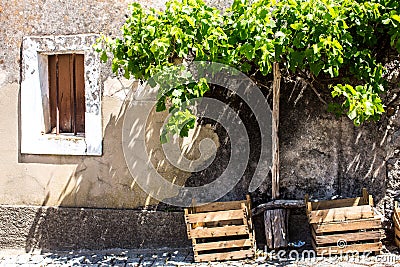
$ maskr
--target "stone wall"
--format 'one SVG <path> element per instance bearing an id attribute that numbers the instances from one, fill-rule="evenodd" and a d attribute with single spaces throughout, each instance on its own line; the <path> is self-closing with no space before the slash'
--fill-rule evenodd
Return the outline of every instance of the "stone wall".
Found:
<path id="1" fill-rule="evenodd" d="M 400 114 L 399 109 L 400 101 L 399 97 L 400 91 L 400 56 L 396 56 L 391 58 L 388 64 L 386 64 L 387 71 L 385 79 L 392 85 L 392 89 L 386 97 L 387 98 L 386 102 L 388 107 L 387 112 L 388 115 L 384 138 L 386 155 L 385 159 L 386 168 L 385 199 L 383 207 L 387 212 L 386 214 L 390 213 L 393 209 L 394 204 L 394 200 L 400 201 L 400 167 L 399 163 L 400 155 L 399 157 L 400 145 Z"/>
<path id="2" fill-rule="evenodd" d="M 171 247 L 176 248 L 189 246 L 190 242 L 186 235 L 186 229 L 182 212 L 163 212 L 104 209 L 61 208 L 29 206 L 20 207 L 10 206 L 2 206 L 0 217 L 0 248 L 22 248 L 29 252 L 37 249 L 46 250 L 69 250 L 92 249 L 129 248 L 158 248 Z"/>

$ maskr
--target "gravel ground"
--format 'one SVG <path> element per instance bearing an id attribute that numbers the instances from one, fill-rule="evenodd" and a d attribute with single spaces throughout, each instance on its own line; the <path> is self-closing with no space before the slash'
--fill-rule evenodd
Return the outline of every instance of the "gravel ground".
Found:
<path id="1" fill-rule="evenodd" d="M 341 256 L 343 257 L 323 257 L 309 258 L 309 251 L 302 252 L 292 251 L 276 253 L 265 253 L 258 251 L 259 257 L 254 260 L 228 261 L 223 262 L 201 263 L 193 263 L 193 254 L 190 248 L 186 249 L 165 249 L 157 251 L 151 250 L 126 250 L 118 249 L 114 250 L 92 251 L 77 251 L 52 253 L 36 251 L 29 253 L 23 251 L 13 250 L 0 250 L 0 266 L 98 266 L 96 267 L 105 266 L 221 266 L 219 267 L 232 266 L 242 267 L 247 266 L 299 266 L 312 267 L 341 266 L 345 267 L 350 266 L 376 267 L 391 266 L 400 266 L 400 256 L 397 249 L 393 247 L 389 250 L 385 249 L 381 255 L 364 257 L 364 255 L 357 257 Z"/>

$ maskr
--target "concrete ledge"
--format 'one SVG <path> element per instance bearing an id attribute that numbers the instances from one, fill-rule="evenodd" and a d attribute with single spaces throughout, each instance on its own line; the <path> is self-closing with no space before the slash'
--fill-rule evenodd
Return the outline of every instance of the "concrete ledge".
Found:
<path id="1" fill-rule="evenodd" d="M 118 248 L 135 249 L 146 249 L 168 247 L 189 247 L 191 244 L 187 237 L 183 212 L 164 212 L 160 211 L 152 212 L 148 211 L 105 209 L 49 207 L 23 206 L 0 206 L 0 249 L 24 249 L 28 251 L 36 249 L 58 251 L 77 249 L 91 249 L 89 250 Z"/>

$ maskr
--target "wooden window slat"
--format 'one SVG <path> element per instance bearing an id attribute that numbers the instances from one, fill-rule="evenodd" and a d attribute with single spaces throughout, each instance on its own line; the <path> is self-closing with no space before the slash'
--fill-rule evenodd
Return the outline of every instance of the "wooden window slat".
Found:
<path id="1" fill-rule="evenodd" d="M 60 133 L 72 133 L 72 123 L 71 100 L 71 93 L 72 89 L 71 82 L 71 77 L 72 75 L 70 65 L 70 59 L 71 59 L 69 55 L 58 55 L 58 74 L 59 72 L 58 79 L 59 88 L 58 97 L 58 105 L 60 113 L 59 124 L 60 122 Z"/>
<path id="2" fill-rule="evenodd" d="M 71 98 L 69 102 L 70 106 L 71 119 L 70 121 L 71 125 L 70 126 L 71 131 L 75 136 L 76 134 L 76 119 L 75 121 L 76 115 L 76 83 L 75 76 L 76 72 L 75 67 L 75 54 L 70 55 L 70 80 Z"/>
<path id="3" fill-rule="evenodd" d="M 50 55 L 48 59 L 49 65 L 49 83 L 50 117 L 52 133 L 71 133 L 76 134 L 85 132 L 85 104 L 84 71 L 84 56 L 76 54 L 64 54 L 60 55 Z"/>

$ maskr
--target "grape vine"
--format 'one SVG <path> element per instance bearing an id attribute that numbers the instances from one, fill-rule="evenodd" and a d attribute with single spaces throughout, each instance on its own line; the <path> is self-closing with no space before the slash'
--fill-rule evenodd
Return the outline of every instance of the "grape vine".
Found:
<path id="1" fill-rule="evenodd" d="M 279 1 L 275 0 L 257 0 L 251 3 L 246 0 L 235 0 L 231 6 L 223 12 L 198 0 L 169 0 L 164 11 L 152 9 L 147 10 L 137 3 L 130 4 L 130 13 L 122 29 L 122 37 L 114 38 L 104 36 L 98 41 L 97 49 L 101 54 L 101 61 L 106 62 L 112 53 L 112 71 L 117 74 L 122 71 L 125 77 L 148 81 L 150 85 L 155 86 L 154 75 L 169 68 L 176 69 L 180 62 L 193 60 L 218 62 L 234 67 L 260 82 L 271 73 L 273 62 L 277 62 L 293 77 L 302 77 L 315 89 L 313 82 L 328 77 L 332 98 L 340 98 L 340 104 L 331 103 L 328 109 L 338 114 L 346 114 L 357 126 L 368 120 L 378 120 L 384 111 L 381 95 L 388 89 L 382 76 L 384 69 L 377 52 L 386 44 L 400 53 L 400 2 L 396 0 L 296 0 Z M 187 136 L 188 130 L 193 127 L 196 118 L 187 107 L 191 99 L 202 96 L 211 88 L 205 79 L 199 81 L 184 83 L 162 94 L 157 103 L 157 111 L 163 111 L 169 106 L 170 118 L 161 135 L 161 142 L 167 142 L 169 133 Z"/>

